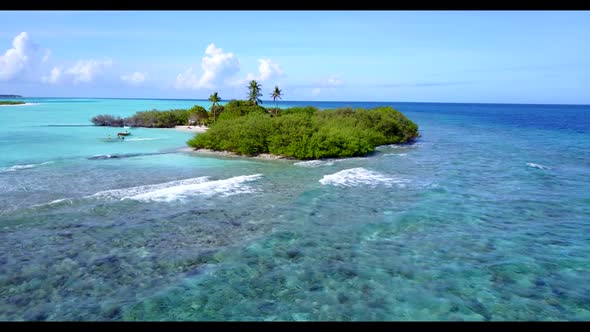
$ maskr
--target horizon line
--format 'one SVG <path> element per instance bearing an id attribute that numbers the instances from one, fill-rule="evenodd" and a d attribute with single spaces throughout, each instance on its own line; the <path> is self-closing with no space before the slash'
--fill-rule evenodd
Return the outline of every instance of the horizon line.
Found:
<path id="1" fill-rule="evenodd" d="M 341 100 L 333 100 L 327 101 L 315 100 L 281 100 L 281 102 L 308 102 L 331 103 L 411 103 L 434 104 L 471 104 L 494 105 L 537 105 L 544 106 L 542 105 L 553 106 L 590 106 L 590 104 L 574 104 L 552 103 L 533 103 L 511 102 L 447 102 L 434 101 L 430 102 L 426 101 L 363 101 Z M 65 97 L 53 96 L 49 97 L 31 96 L 22 96 L 16 98 L 12 97 L 11 99 L 43 98 L 81 99 L 109 99 L 140 100 L 168 100 L 191 101 L 208 101 L 208 99 L 192 98 L 160 98 L 138 97 Z M 221 100 L 226 102 L 232 100 L 242 100 L 244 99 L 231 98 L 233 99 Z M 272 100 L 262 100 L 265 102 L 274 103 Z"/>

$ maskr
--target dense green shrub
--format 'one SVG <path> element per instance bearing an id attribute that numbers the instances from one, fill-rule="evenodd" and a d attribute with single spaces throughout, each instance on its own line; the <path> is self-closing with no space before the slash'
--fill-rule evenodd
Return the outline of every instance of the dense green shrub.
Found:
<path id="1" fill-rule="evenodd" d="M 221 121 L 235 118 L 244 116 L 253 113 L 262 114 L 266 114 L 267 112 L 265 108 L 261 106 L 253 104 L 248 101 L 238 100 L 231 100 L 223 106 L 222 112 L 217 112 L 218 114 L 217 121 Z"/>
<path id="2" fill-rule="evenodd" d="M 90 119 L 95 125 L 120 127 L 124 125 L 136 127 L 159 128 L 171 128 L 182 125 L 189 125 L 189 119 L 193 119 L 196 124 L 204 125 L 210 122 L 210 114 L 202 107 L 197 105 L 189 109 L 175 109 L 164 111 L 155 110 L 138 112 L 131 116 L 123 119 L 119 117 L 111 115 L 100 115 Z"/>
<path id="3" fill-rule="evenodd" d="M 139 112 L 130 117 L 125 119 L 125 124 L 131 126 L 137 127 L 160 128 L 170 128 L 179 125 L 188 125 L 189 111 L 181 109 L 174 109 L 176 110 L 161 111 L 155 110 Z"/>
<path id="4" fill-rule="evenodd" d="M 121 127 L 124 125 L 124 121 L 125 120 L 120 117 L 104 114 L 103 115 L 99 115 L 92 118 L 91 121 L 94 125 L 100 126 L 104 126 Z"/>
<path id="5" fill-rule="evenodd" d="M 189 115 L 188 116 L 189 120 L 193 120 L 195 124 L 200 125 L 204 125 L 208 123 L 209 116 L 210 116 L 206 109 L 200 106 L 196 105 L 195 106 L 188 110 Z"/>
<path id="6" fill-rule="evenodd" d="M 271 117 L 262 107 L 236 101 L 230 107 L 226 104 L 224 113 L 206 133 L 198 134 L 187 143 L 192 147 L 235 152 L 244 155 L 255 155 L 261 153 L 267 153 L 300 159 L 316 159 L 334 157 L 346 157 L 361 156 L 373 151 L 376 146 L 386 144 L 403 143 L 418 137 L 418 126 L 399 112 L 390 107 L 379 107 L 371 110 L 346 108 L 320 111 L 313 107 L 293 108 L 280 110 L 278 116 Z"/>
<path id="7" fill-rule="evenodd" d="M 26 102 L 22 101 L 0 101 L 0 105 L 17 105 L 26 104 Z"/>

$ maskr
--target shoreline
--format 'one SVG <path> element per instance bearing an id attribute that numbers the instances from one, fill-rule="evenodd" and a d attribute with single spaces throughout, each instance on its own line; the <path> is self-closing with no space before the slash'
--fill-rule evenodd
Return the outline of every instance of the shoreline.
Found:
<path id="1" fill-rule="evenodd" d="M 207 131 L 208 129 L 208 127 L 200 126 L 190 126 L 190 128 L 189 130 L 189 126 L 176 126 L 173 128 L 151 128 L 154 129 L 161 129 L 174 130 L 186 132 L 202 133 Z"/>
<path id="2" fill-rule="evenodd" d="M 223 151 L 218 151 L 207 149 L 195 149 L 190 147 L 186 147 L 178 150 L 180 152 L 191 153 L 200 155 L 219 156 L 225 157 L 244 158 L 248 159 L 269 160 L 275 160 L 296 161 L 297 159 L 274 155 L 265 153 L 253 156 L 241 155 L 233 152 Z"/>
<path id="3" fill-rule="evenodd" d="M 0 105 L 0 107 L 13 107 L 28 106 L 39 105 L 39 103 L 25 103 L 23 104 L 16 104 L 10 105 L 4 104 L 6 105 Z"/>

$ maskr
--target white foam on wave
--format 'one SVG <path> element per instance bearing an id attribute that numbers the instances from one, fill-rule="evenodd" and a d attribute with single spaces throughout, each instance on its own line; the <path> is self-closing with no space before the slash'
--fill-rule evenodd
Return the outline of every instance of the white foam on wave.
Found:
<path id="1" fill-rule="evenodd" d="M 96 158 L 96 159 L 100 158 L 104 158 L 107 159 L 112 157 L 112 155 L 108 154 L 96 154 L 98 155 L 94 155 L 90 158 Z"/>
<path id="2" fill-rule="evenodd" d="M 334 165 L 334 162 L 332 161 L 316 160 L 311 160 L 309 161 L 304 161 L 295 163 L 292 165 L 303 167 L 312 167 L 329 166 Z"/>
<path id="3" fill-rule="evenodd" d="M 540 169 L 546 170 L 551 169 L 550 167 L 534 163 L 526 163 L 527 166 L 535 168 Z"/>
<path id="4" fill-rule="evenodd" d="M 122 189 L 118 189 L 99 192 L 89 197 L 97 198 L 118 199 L 122 200 L 127 199 L 142 201 L 151 201 L 168 202 L 176 200 L 182 200 L 188 196 L 197 195 L 213 196 L 214 195 L 226 196 L 245 193 L 252 193 L 256 191 L 245 183 L 258 179 L 263 176 L 259 174 L 232 177 L 228 179 L 209 181 L 209 177 L 202 177 L 168 182 L 159 184 L 140 186 Z"/>
<path id="5" fill-rule="evenodd" d="M 342 187 L 351 187 L 364 185 L 373 186 L 381 185 L 390 186 L 397 184 L 404 185 L 408 180 L 392 178 L 377 172 L 367 170 L 367 169 L 360 167 L 345 170 L 332 174 L 324 176 L 319 182 L 324 185 L 332 185 Z"/>
<path id="6" fill-rule="evenodd" d="M 312 167 L 331 166 L 335 164 L 337 162 L 342 162 L 354 160 L 363 160 L 368 159 L 365 157 L 350 157 L 352 158 L 330 159 L 313 160 L 298 162 L 297 162 L 292 165 L 303 167 Z"/>
<path id="7" fill-rule="evenodd" d="M 11 172 L 20 170 L 29 169 L 48 164 L 55 163 L 52 161 L 48 161 L 50 162 L 46 162 L 35 164 L 15 165 L 9 167 L 3 168 L 5 169 L 0 169 L 0 172 Z"/>
<path id="8" fill-rule="evenodd" d="M 388 154 L 384 154 L 384 156 L 401 156 L 399 157 L 407 156 L 407 153 L 386 153 Z"/>

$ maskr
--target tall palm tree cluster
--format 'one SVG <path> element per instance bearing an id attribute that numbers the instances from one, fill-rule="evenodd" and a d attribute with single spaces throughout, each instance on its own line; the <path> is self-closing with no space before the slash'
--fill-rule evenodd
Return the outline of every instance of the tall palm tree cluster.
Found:
<path id="1" fill-rule="evenodd" d="M 260 84 L 255 80 L 251 80 L 249 85 L 248 88 L 249 89 L 248 98 L 249 102 L 255 105 L 262 104 L 262 100 L 258 97 L 262 97 L 261 88 L 261 84 Z"/>
<path id="2" fill-rule="evenodd" d="M 209 98 L 208 100 L 212 102 L 211 111 L 214 119 L 214 123 L 216 122 L 217 112 L 218 108 L 217 105 L 221 100 L 222 99 L 218 96 L 218 92 L 214 92 Z"/>
<path id="3" fill-rule="evenodd" d="M 262 85 L 255 80 L 251 80 L 248 86 L 248 101 L 254 105 L 258 105 L 263 103 L 259 97 L 263 95 L 261 91 Z M 209 98 L 208 100 L 212 102 L 211 111 L 214 119 L 214 123 L 216 122 L 217 112 L 219 108 L 218 104 L 222 99 L 218 96 L 218 92 L 214 92 Z M 278 102 L 282 97 L 282 93 L 281 89 L 277 86 L 275 86 L 274 91 L 270 94 L 276 106 L 273 112 L 274 116 L 278 114 Z"/>

